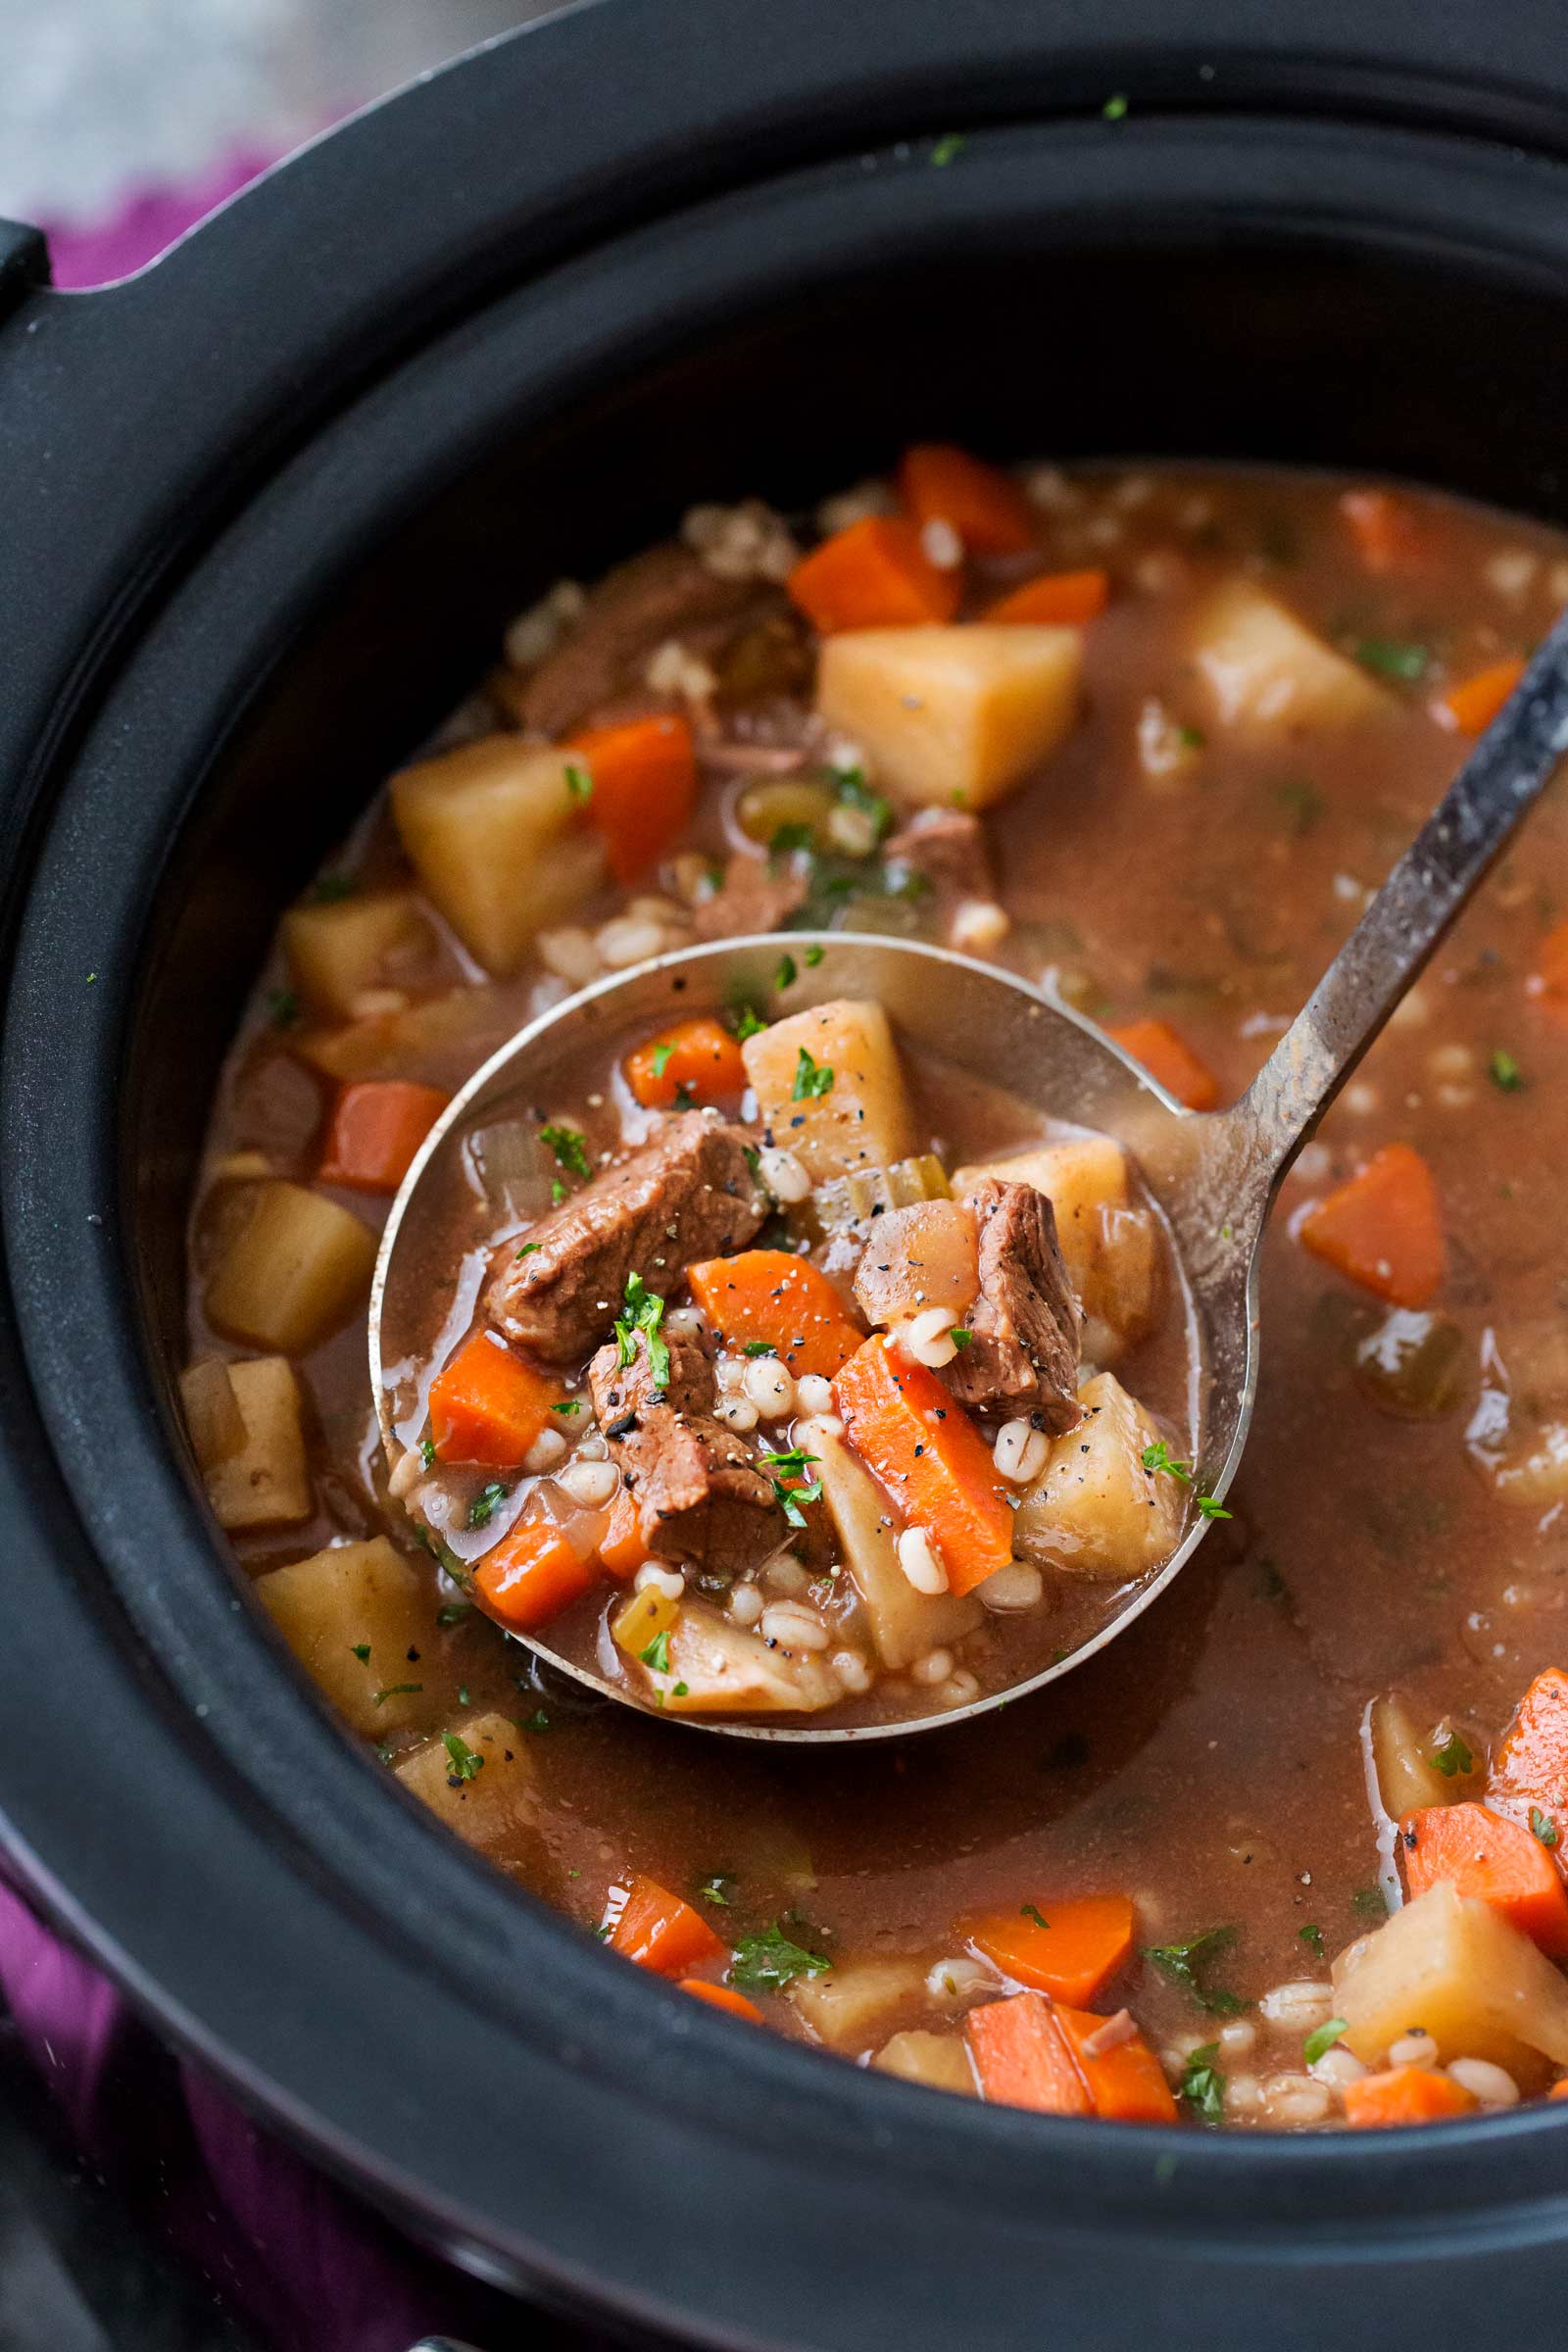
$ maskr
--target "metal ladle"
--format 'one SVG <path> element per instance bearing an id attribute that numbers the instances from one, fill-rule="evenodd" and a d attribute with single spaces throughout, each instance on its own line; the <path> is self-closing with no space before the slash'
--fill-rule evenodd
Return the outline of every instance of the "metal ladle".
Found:
<path id="1" fill-rule="evenodd" d="M 1258 1273 L 1261 1238 L 1272 1201 L 1297 1153 L 1568 751 L 1568 613 L 1544 639 L 1518 687 L 1237 1104 L 1208 1114 L 1187 1111 L 1089 1020 L 1011 974 L 930 945 L 845 933 L 788 935 L 799 972 L 780 1012 L 846 996 L 879 1001 L 903 1038 L 1008 1091 L 1031 1109 L 1113 1135 L 1129 1152 L 1171 1231 L 1200 1369 L 1190 1413 L 1197 1488 L 1220 1500 L 1234 1480 L 1251 1421 L 1259 1367 Z M 416 1251 L 398 1250 L 412 1204 L 440 1178 L 446 1141 L 506 1107 L 571 1099 L 584 1064 L 612 1041 L 738 1001 L 766 1002 L 780 958 L 779 935 L 733 940 L 674 953 L 585 989 L 528 1024 L 478 1069 L 436 1123 L 391 1207 L 374 1278 L 369 1322 L 369 1372 L 383 1438 L 394 1465 L 424 1426 L 424 1395 L 416 1367 L 430 1346 L 428 1276 Z M 675 1720 L 742 1739 L 821 1742 L 888 1738 L 971 1719 L 1071 1673 L 1146 1611 L 1191 1559 L 1209 1522 L 1200 1513 L 1167 1563 L 1077 1650 L 1006 1690 L 923 1717 L 841 1728 L 684 1715 Z M 538 1636 L 514 1636 L 560 1671 L 624 1704 L 639 1704 L 623 1688 L 566 1658 Z M 452 1328 L 467 1326 L 461 1294 Z"/>

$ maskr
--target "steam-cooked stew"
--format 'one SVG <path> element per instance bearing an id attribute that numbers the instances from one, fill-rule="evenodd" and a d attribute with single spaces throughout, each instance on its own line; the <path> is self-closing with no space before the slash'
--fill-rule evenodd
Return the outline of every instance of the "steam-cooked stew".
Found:
<path id="1" fill-rule="evenodd" d="M 659 1721 L 696 1706 L 845 1725 L 952 1708 L 1023 1678 L 1125 1603 L 1197 1510 L 1183 1328 L 1160 1230 L 1115 1146 L 997 1096 L 888 1031 L 877 1007 L 802 983 L 806 931 L 895 931 L 999 960 L 1088 1012 L 1194 1108 L 1241 1090 L 1568 597 L 1568 548 L 1544 530 L 1416 491 L 1266 472 L 999 470 L 927 447 L 809 518 L 709 508 L 591 589 L 562 582 L 515 623 L 487 684 L 288 911 L 224 1074 L 193 1219 L 188 1431 L 215 1508 L 283 1640 L 400 1783 L 501 1867 L 684 1992 L 912 2081 L 1058 2114 L 1286 2129 L 1426 2122 L 1568 2090 L 1568 1377 L 1560 1187 L 1568 1137 L 1568 926 L 1557 895 L 1568 818 L 1554 791 L 1298 1163 L 1266 1248 L 1268 1361 L 1245 1470 L 1196 1560 L 1150 1613 L 1066 1683 L 918 1742 L 764 1750 Z M 533 1011 L 670 945 L 779 931 L 767 1002 L 628 1038 L 569 1095 L 464 1132 L 462 1211 L 426 1233 L 431 1300 L 388 1464 L 368 1387 L 364 1315 L 380 1213 L 453 1092 Z M 509 1621 L 623 1684 L 642 1715 L 589 1694 L 505 1637 Z M 834 1157 L 835 1113 L 856 1102 L 875 1135 L 864 1161 Z"/>

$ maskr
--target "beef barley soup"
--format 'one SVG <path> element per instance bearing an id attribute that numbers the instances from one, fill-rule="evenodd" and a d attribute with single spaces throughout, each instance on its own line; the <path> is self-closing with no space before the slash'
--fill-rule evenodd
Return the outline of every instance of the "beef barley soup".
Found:
<path id="1" fill-rule="evenodd" d="M 348 1724 L 459 1835 L 627 1958 L 738 2014 L 915 2082 L 1059 2114 L 1295 2131 L 1438 2120 L 1568 2090 L 1568 1279 L 1559 1243 L 1568 1117 L 1568 803 L 1555 787 L 1295 1166 L 1265 1249 L 1269 1351 L 1247 1463 L 1208 1541 L 1160 1604 L 1064 1685 L 914 1744 L 779 1752 L 690 1737 L 658 1719 L 746 1685 L 749 1711 L 851 1722 L 959 1704 L 1081 1641 L 1176 1542 L 1194 1494 L 1183 1321 L 1162 1237 L 1116 1147 L 980 1090 L 952 1059 L 911 1052 L 864 1003 L 791 1005 L 809 933 L 866 929 L 939 941 L 1005 964 L 1102 1022 L 1192 1107 L 1233 1099 L 1258 1066 L 1568 594 L 1568 543 L 1534 525 L 1407 489 L 1264 470 L 993 468 L 931 447 L 805 517 L 711 507 L 595 585 L 562 582 L 512 626 L 493 674 L 290 909 L 224 1071 L 192 1222 L 188 1427 L 216 1512 L 275 1626 Z M 367 1381 L 365 1301 L 384 1206 L 453 1092 L 521 1023 L 587 981 L 687 941 L 778 932 L 771 995 L 624 1040 L 569 1093 L 458 1137 L 389 1469 Z M 643 1711 L 607 1706 L 505 1638 L 509 1608 L 566 1655 L 620 1678 Z M 1088 1520 L 1053 1470 L 1113 1431 Z"/>

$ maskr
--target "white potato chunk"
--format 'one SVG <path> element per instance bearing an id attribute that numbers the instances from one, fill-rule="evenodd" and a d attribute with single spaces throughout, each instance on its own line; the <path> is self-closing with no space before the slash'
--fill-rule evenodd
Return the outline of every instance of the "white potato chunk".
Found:
<path id="1" fill-rule="evenodd" d="M 1245 578 L 1227 582 L 1203 605 L 1195 621 L 1194 656 L 1208 688 L 1218 721 L 1239 731 L 1261 738 L 1342 726 L 1362 719 L 1386 706 L 1388 700 L 1364 670 L 1329 647 L 1282 605 Z"/>
<path id="2" fill-rule="evenodd" d="M 1544 1423 L 1522 1441 L 1511 1441 L 1507 1450 L 1485 1461 L 1485 1474 L 1498 1502 L 1543 1513 L 1568 1499 L 1568 1422 L 1554 1420 Z"/>
<path id="3" fill-rule="evenodd" d="M 234 1456 L 245 1443 L 246 1428 L 227 1363 L 212 1358 L 191 1365 L 180 1377 L 181 1401 L 189 1437 L 200 1467 L 206 1472 Z"/>
<path id="4" fill-rule="evenodd" d="M 860 1600 L 878 1657 L 888 1670 L 901 1670 L 939 1647 L 951 1647 L 974 1630 L 982 1620 L 983 1607 L 976 1595 L 922 1594 L 910 1584 L 900 1563 L 896 1546 L 898 1524 L 879 1486 L 843 1440 L 814 1419 L 798 1428 L 795 1440 L 815 1457 L 815 1470 L 838 1536 L 842 1558 Z"/>
<path id="5" fill-rule="evenodd" d="M 293 1043 L 293 1052 L 322 1073 L 344 1082 L 395 1077 L 438 1081 L 455 1077 L 454 1053 L 463 1051 L 465 1072 L 502 1040 L 494 1025 L 486 1026 L 485 993 L 465 986 L 413 1004 L 401 1010 L 366 1016 L 348 1023 L 301 1031 Z"/>
<path id="6" fill-rule="evenodd" d="M 330 1703 L 358 1732 L 380 1735 L 427 1722 L 431 1708 L 420 1688 L 423 1678 L 417 1655 L 427 1649 L 435 1634 L 435 1605 L 430 1577 L 397 1552 L 386 1537 L 334 1546 L 258 1578 L 255 1592 L 291 1649 Z"/>
<path id="7" fill-rule="evenodd" d="M 205 1298 L 206 1314 L 215 1328 L 246 1343 L 298 1356 L 339 1327 L 368 1292 L 378 1247 L 373 1233 L 352 1211 L 304 1187 L 279 1180 L 254 1186 L 248 1211 L 212 1270 Z"/>
<path id="8" fill-rule="evenodd" d="M 227 1367 L 231 1391 L 243 1423 L 243 1442 L 237 1449 L 202 1466 L 209 1498 L 220 1523 L 230 1532 L 258 1526 L 297 1524 L 311 1516 L 314 1506 L 302 1420 L 300 1390 L 291 1365 L 281 1355 L 233 1363 Z"/>
<path id="9" fill-rule="evenodd" d="M 1369 1733 L 1380 1803 L 1391 1820 L 1398 1821 L 1408 1812 L 1449 1802 L 1469 1792 L 1459 1777 L 1446 1778 L 1436 1769 L 1404 1702 L 1396 1695 L 1388 1694 L 1375 1699 L 1370 1710 Z"/>
<path id="10" fill-rule="evenodd" d="M 688 1598 L 668 1639 L 669 1673 L 649 1673 L 649 1678 L 662 1694 L 662 1711 L 675 1714 L 812 1712 L 841 1700 L 844 1692 L 835 1674 L 818 1653 L 790 1651 L 780 1643 L 769 1649 L 759 1637 L 704 1603 Z"/>
<path id="11" fill-rule="evenodd" d="M 798 1978 L 789 1989 L 789 2000 L 819 2041 L 846 2055 L 858 2055 L 879 2039 L 899 2015 L 925 2004 L 925 1966 L 910 1958 L 851 1963 L 820 1975 Z"/>
<path id="12" fill-rule="evenodd" d="M 432 929 L 412 891 L 355 894 L 338 900 L 296 906 L 283 917 L 280 936 L 292 983 L 313 1012 L 331 1019 L 352 1019 L 365 993 L 385 982 L 393 958 L 415 958 L 434 946 Z"/>
<path id="13" fill-rule="evenodd" d="M 883 1327 L 936 1307 L 945 1308 L 958 1324 L 978 1293 L 977 1231 L 974 1211 L 963 1201 L 937 1199 L 891 1210 L 873 1220 L 855 1279 L 856 1298 L 870 1324 Z"/>
<path id="14" fill-rule="evenodd" d="M 517 1867 L 529 1859 L 536 1843 L 537 1812 L 526 1736 L 497 1712 L 462 1717 L 449 1735 L 456 1746 L 449 1748 L 444 1734 L 396 1766 L 397 1779 L 460 1837 L 500 1864 Z"/>
<path id="15" fill-rule="evenodd" d="M 1094 1579 L 1120 1580 L 1141 1576 L 1168 1555 L 1179 1540 L 1184 1516 L 1184 1490 L 1168 1473 L 1146 1470 L 1141 1456 L 1161 1435 L 1152 1417 L 1109 1373 L 1101 1373 L 1079 1389 L 1085 1419 L 1076 1429 L 1054 1441 L 1044 1472 L 1025 1495 L 1014 1522 L 1019 1548 L 1068 1574 Z"/>
<path id="16" fill-rule="evenodd" d="M 582 804 L 567 784 L 570 752 L 530 745 L 510 732 L 481 738 L 407 769 L 391 779 L 391 808 L 402 843 L 430 898 L 473 955 L 494 974 L 510 974 L 522 962 L 537 932 L 574 909 L 600 885 L 606 865 L 602 836 L 583 821 Z"/>
<path id="17" fill-rule="evenodd" d="M 798 1155 L 814 1183 L 891 1164 L 913 1150 L 912 1115 L 896 1042 L 883 1008 L 873 1002 L 837 1000 L 779 1020 L 745 1041 L 742 1052 L 749 1079 L 774 1143 Z"/>
<path id="18" fill-rule="evenodd" d="M 969 2096 L 977 2095 L 974 2076 L 966 2044 L 962 2036 L 913 2029 L 895 2034 L 871 2061 L 873 2069 L 929 2087 Z"/>
<path id="19" fill-rule="evenodd" d="M 1568 1982 L 1532 1941 L 1484 1901 L 1460 1896 L 1449 1882 L 1440 1881 L 1396 1913 L 1387 1923 L 1341 1954 L 1333 1967 L 1334 2008 L 1348 2023 L 1344 2042 L 1365 2065 L 1378 2066 L 1401 2034 L 1419 2029 L 1434 2036 L 1442 2063 L 1463 2057 L 1480 2057 L 1504 2067 L 1526 2088 L 1540 2086 L 1549 2062 L 1568 2066 Z"/>
<path id="20" fill-rule="evenodd" d="M 1128 1159 L 1120 1144 L 1102 1134 L 1087 1134 L 1037 1146 L 1016 1154 L 956 1170 L 953 1182 L 955 1195 L 962 1195 L 974 1182 L 989 1177 L 1030 1184 L 1052 1199 L 1062 1258 L 1089 1324 L 1083 1340 L 1086 1359 L 1102 1364 L 1113 1362 L 1156 1323 L 1164 1297 L 1164 1255 L 1157 1218 L 1132 1201 Z"/>
<path id="21" fill-rule="evenodd" d="M 1078 710 L 1082 657 L 1082 634 L 1074 628 L 968 625 L 858 630 L 830 636 L 820 649 L 817 709 L 826 724 L 864 748 L 879 780 L 907 802 L 981 808 L 1006 797 L 1056 749 L 1073 724 Z"/>

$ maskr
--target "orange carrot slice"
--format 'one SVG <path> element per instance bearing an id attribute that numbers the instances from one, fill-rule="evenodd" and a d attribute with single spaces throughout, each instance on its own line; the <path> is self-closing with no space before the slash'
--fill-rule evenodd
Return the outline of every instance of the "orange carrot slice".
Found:
<path id="1" fill-rule="evenodd" d="M 1091 2000 L 1124 1963 L 1132 1948 L 1135 1910 L 1128 1896 L 1114 1895 L 1054 1901 L 1020 1912 L 996 1915 L 976 1921 L 967 1928 L 968 1939 L 1010 1979 L 1077 2005 Z"/>
<path id="2" fill-rule="evenodd" d="M 1441 699 L 1436 712 L 1460 732 L 1474 737 L 1484 732 L 1513 693 L 1524 673 L 1526 662 L 1522 656 L 1492 664 L 1452 687 Z"/>
<path id="3" fill-rule="evenodd" d="M 1108 604 L 1109 576 L 1102 570 L 1091 569 L 1044 575 L 1028 582 L 988 608 L 982 616 L 987 624 L 1019 625 L 1081 625 L 1096 617 Z"/>
<path id="4" fill-rule="evenodd" d="M 1536 956 L 1536 976 L 1547 997 L 1568 999 L 1568 921 L 1554 927 L 1542 943 Z"/>
<path id="5" fill-rule="evenodd" d="M 429 1394 L 430 1421 L 436 1455 L 444 1461 L 518 1467 L 566 1393 L 559 1383 L 521 1361 L 498 1337 L 482 1331 L 472 1335 L 433 1381 Z"/>
<path id="6" fill-rule="evenodd" d="M 906 1358 L 880 1334 L 864 1343 L 836 1375 L 833 1395 L 851 1446 L 881 1482 L 908 1526 L 923 1529 L 941 1553 L 953 1592 L 963 1595 L 1012 1557 L 1012 1511 L 984 1438 L 932 1371 Z"/>
<path id="7" fill-rule="evenodd" d="M 1308 1209 L 1298 1228 L 1302 1244 L 1323 1261 L 1392 1304 L 1413 1309 L 1425 1305 L 1442 1283 L 1446 1264 L 1441 1206 L 1435 1182 L 1426 1161 L 1411 1147 L 1396 1143 L 1379 1150 L 1358 1174 Z"/>
<path id="8" fill-rule="evenodd" d="M 1488 1781 L 1488 1801 L 1526 1825 L 1534 1811 L 1557 1833 L 1554 1852 L 1564 1867 L 1568 1867 L 1568 1673 L 1552 1667 L 1538 1674 L 1525 1694 L 1513 1722 L 1494 1757 Z"/>
<path id="9" fill-rule="evenodd" d="M 1482 1899 L 1554 1959 L 1568 1954 L 1568 1886 L 1550 1852 L 1528 1827 L 1473 1801 L 1419 1809 L 1404 1816 L 1399 1825 L 1399 1845 L 1412 1900 L 1440 1879 L 1449 1882 L 1460 1895 Z"/>
<path id="10" fill-rule="evenodd" d="M 1564 2078 L 1556 2083 L 1546 2095 L 1550 2099 L 1555 2100 L 1568 2099 L 1568 2078 Z"/>
<path id="11" fill-rule="evenodd" d="M 608 1529 L 599 1545 L 600 1561 L 609 1574 L 620 1581 L 628 1580 L 651 1555 L 640 1532 L 640 1517 L 631 1494 L 622 1488 L 612 1505 Z"/>
<path id="12" fill-rule="evenodd" d="M 593 1587 L 598 1577 L 598 1561 L 591 1556 L 585 1558 L 553 1522 L 533 1521 L 514 1529 L 475 1566 L 473 1584 L 486 1613 L 507 1626 L 526 1631 L 547 1623 Z"/>
<path id="13" fill-rule="evenodd" d="M 628 1896 L 609 1938 L 610 1947 L 656 1973 L 682 1978 L 698 1963 L 727 1957 L 720 1939 L 691 1905 L 647 1876 L 640 1875 L 633 1880 Z"/>
<path id="14" fill-rule="evenodd" d="M 1005 474 L 952 444 L 920 444 L 906 450 L 899 470 L 898 489 L 904 506 L 918 524 L 942 519 L 952 526 L 969 555 L 998 555 L 1024 552 L 1036 543 L 1034 514 L 1023 493 Z"/>
<path id="15" fill-rule="evenodd" d="M 737 1040 L 715 1018 L 700 1015 L 656 1034 L 628 1054 L 623 1066 L 627 1082 L 637 1102 L 647 1108 L 669 1108 L 681 1102 L 688 1105 L 714 1103 L 739 1095 L 748 1083 L 745 1066 Z"/>
<path id="16" fill-rule="evenodd" d="M 1179 1102 L 1191 1109 L 1200 1111 L 1215 1108 L 1221 1097 L 1217 1079 L 1175 1029 L 1163 1019 L 1152 1017 L 1109 1028 L 1108 1035 L 1147 1069 Z"/>
<path id="17" fill-rule="evenodd" d="M 678 1982 L 681 1990 L 720 2010 L 759 2025 L 764 2022 L 761 2011 L 743 1994 L 733 1987 L 698 1978 L 686 1977 Z"/>
<path id="18" fill-rule="evenodd" d="M 1084 2079 L 1095 2113 L 1102 2119 L 1138 2123 L 1175 2123 L 1178 2119 L 1177 2105 L 1158 2059 L 1136 2030 L 1106 2048 L 1095 2047 L 1109 2021 L 1100 2015 L 1056 2004 L 1055 2019 Z"/>
<path id="19" fill-rule="evenodd" d="M 670 849 L 691 818 L 697 796 L 698 779 L 692 727 L 685 716 L 665 713 L 580 731 L 567 739 L 565 748 L 581 754 L 591 787 L 585 812 L 605 837 L 612 871 L 618 882 L 629 883 Z"/>
<path id="20" fill-rule="evenodd" d="M 331 1114 L 318 1179 L 324 1184 L 387 1195 L 395 1194 L 429 1131 L 451 1099 L 440 1090 L 400 1080 L 353 1083 L 340 1088 Z"/>
<path id="21" fill-rule="evenodd" d="M 692 1265 L 687 1275 L 693 1298 L 725 1347 L 733 1350 L 768 1345 L 793 1373 L 832 1377 L 862 1343 L 863 1334 L 851 1320 L 832 1281 L 808 1260 L 786 1250 L 756 1250 Z"/>
<path id="22" fill-rule="evenodd" d="M 1426 2068 L 1407 2066 L 1378 2074 L 1372 2074 L 1345 2084 L 1342 2093 L 1347 2123 L 1356 2129 L 1410 2125 L 1446 2120 L 1469 2111 L 1477 2102 L 1447 2076 Z"/>
<path id="23" fill-rule="evenodd" d="M 1049 1997 L 1038 1991 L 1027 1991 L 970 2010 L 964 2026 L 981 2091 L 989 2101 L 1042 2112 L 1082 2116 L 1095 2112 L 1090 2091 Z"/>
<path id="24" fill-rule="evenodd" d="M 1412 555 L 1417 543 L 1416 519 L 1407 504 L 1383 488 L 1358 488 L 1343 493 L 1338 503 L 1365 569 L 1376 574 L 1388 573 Z"/>
<path id="25" fill-rule="evenodd" d="M 950 621 L 956 611 L 961 591 L 957 572 L 939 569 L 925 553 L 917 526 L 902 516 L 867 516 L 825 541 L 797 564 L 785 584 L 792 599 L 820 634 L 870 627 L 917 625 Z"/>

